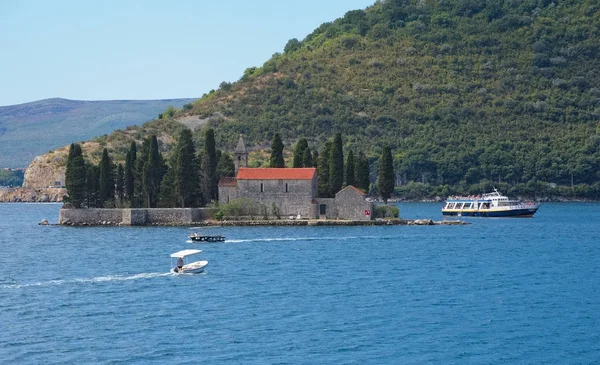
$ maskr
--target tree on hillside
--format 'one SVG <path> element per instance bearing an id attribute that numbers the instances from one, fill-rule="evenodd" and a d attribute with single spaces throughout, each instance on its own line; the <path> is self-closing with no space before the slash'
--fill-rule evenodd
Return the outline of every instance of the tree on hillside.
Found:
<path id="1" fill-rule="evenodd" d="M 136 150 L 137 152 L 136 142 L 132 141 L 129 149 L 126 155 L 124 177 L 124 197 L 131 202 L 134 197 L 134 187 L 135 165 L 137 155 Z"/>
<path id="2" fill-rule="evenodd" d="M 281 168 L 285 167 L 285 164 L 283 156 L 283 150 L 284 146 L 280 136 L 277 132 L 275 134 L 271 142 L 271 148 L 270 167 L 275 168 Z"/>
<path id="3" fill-rule="evenodd" d="M 204 184 L 205 195 L 208 202 L 215 200 L 218 200 L 218 179 L 217 172 L 218 160 L 216 150 L 216 143 L 213 129 L 209 128 L 205 133 L 205 141 L 203 155 Z"/>
<path id="4" fill-rule="evenodd" d="M 85 161 L 83 157 L 81 148 L 79 144 L 71 144 L 67 158 L 65 178 L 65 183 L 67 190 L 68 197 L 67 200 L 74 208 L 80 208 L 85 199 L 86 191 L 86 172 Z"/>
<path id="5" fill-rule="evenodd" d="M 346 185 L 349 185 L 356 186 L 355 175 L 355 164 L 354 155 L 352 150 L 350 150 L 348 154 L 346 165 Z"/>
<path id="6" fill-rule="evenodd" d="M 324 198 L 331 197 L 329 183 L 329 178 L 330 174 L 329 169 L 330 151 L 332 147 L 332 141 L 326 141 L 322 149 L 321 153 L 319 157 L 319 161 L 317 169 L 318 177 L 318 190 L 319 196 Z"/>
<path id="7" fill-rule="evenodd" d="M 330 151 L 329 164 L 329 169 L 330 173 L 329 180 L 330 192 L 332 196 L 339 192 L 343 186 L 344 174 L 344 168 L 342 139 L 340 133 L 336 133 L 333 140 L 332 146 Z"/>
<path id="8" fill-rule="evenodd" d="M 106 148 L 104 148 L 99 166 L 99 206 L 104 207 L 106 202 L 107 203 L 115 199 L 114 198 L 115 185 L 114 180 L 113 165 Z"/>
<path id="9" fill-rule="evenodd" d="M 302 166 L 305 167 L 314 167 L 313 158 L 311 153 L 310 148 L 307 147 L 304 151 L 302 161 Z"/>
<path id="10" fill-rule="evenodd" d="M 157 202 L 161 180 L 162 180 L 163 168 L 163 164 L 162 157 L 158 149 L 158 143 L 156 135 L 152 135 L 149 149 L 146 162 L 143 167 L 143 178 L 144 190 L 146 198 L 146 207 L 151 208 L 155 208 Z"/>
<path id="11" fill-rule="evenodd" d="M 191 130 L 185 128 L 181 130 L 175 149 L 175 154 L 173 170 L 173 177 L 175 188 L 175 194 L 177 197 L 177 206 L 182 207 L 191 207 L 200 205 L 202 202 L 202 197 L 200 185 L 200 178 L 199 163 L 196 157 L 195 147 Z M 207 165 L 210 165 L 210 161 L 207 161 Z M 208 176 L 205 178 L 208 180 Z"/>
<path id="12" fill-rule="evenodd" d="M 315 148 L 315 150 L 312 154 L 313 167 L 318 168 L 319 156 L 319 154 L 317 150 Z"/>
<path id="13" fill-rule="evenodd" d="M 135 162 L 134 194 L 134 198 L 132 202 L 132 206 L 137 208 L 144 207 L 147 202 L 145 187 L 144 175 L 143 175 L 145 166 L 148 159 L 150 149 L 151 141 L 151 137 L 146 137 L 143 141 L 138 155 Z"/>
<path id="14" fill-rule="evenodd" d="M 379 164 L 378 187 L 379 193 L 385 204 L 387 204 L 387 201 L 390 197 L 394 190 L 395 183 L 394 179 L 393 162 L 391 151 L 391 149 L 389 146 L 385 146 L 383 149 Z"/>
<path id="15" fill-rule="evenodd" d="M 308 147 L 308 143 L 306 139 L 307 138 L 301 138 L 298 142 L 296 146 L 294 151 L 293 162 L 293 167 L 295 168 L 308 167 L 313 167 L 311 166 L 305 166 L 304 163 L 304 152 Z"/>
<path id="16" fill-rule="evenodd" d="M 355 169 L 356 187 L 363 190 L 368 193 L 369 191 L 370 179 L 369 177 L 370 175 L 368 159 L 363 152 L 359 152 L 359 153 Z"/>

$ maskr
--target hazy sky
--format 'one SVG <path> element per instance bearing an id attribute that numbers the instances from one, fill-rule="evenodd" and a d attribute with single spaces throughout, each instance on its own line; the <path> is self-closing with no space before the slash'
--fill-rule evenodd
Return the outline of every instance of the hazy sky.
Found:
<path id="1" fill-rule="evenodd" d="M 237 81 L 247 67 L 260 66 L 275 52 L 282 52 L 287 41 L 292 38 L 302 39 L 322 23 L 341 17 L 349 10 L 362 9 L 373 4 L 375 0 L 307 0 L 297 1 L 275 0 L 231 1 L 185 0 L 105 0 L 97 1 L 75 0 L 0 0 L 0 106 L 21 103 L 54 97 L 85 100 L 154 99 L 198 97 L 219 85 L 223 81 Z"/>

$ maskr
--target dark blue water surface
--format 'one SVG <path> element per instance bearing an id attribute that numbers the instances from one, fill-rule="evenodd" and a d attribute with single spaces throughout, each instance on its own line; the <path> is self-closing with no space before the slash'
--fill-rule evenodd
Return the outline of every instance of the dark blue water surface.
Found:
<path id="1" fill-rule="evenodd" d="M 349 364 L 536 364 L 540 363 L 573 364 L 597 363 L 600 357 L 600 203 L 544 203 L 533 219 L 464 218 L 473 224 L 464 226 L 316 227 L 255 227 L 209 228 L 201 232 L 226 235 L 226 243 L 192 244 L 186 238 L 194 228 L 139 227 L 113 227 L 81 228 L 37 225 L 44 218 L 55 224 L 60 204 L 0 204 L 0 362 L 10 364 Z M 187 248 L 200 248 L 209 264 L 204 274 L 179 276 L 169 275 L 170 253 Z M 441 204 L 400 204 L 401 217 L 442 219 Z"/>

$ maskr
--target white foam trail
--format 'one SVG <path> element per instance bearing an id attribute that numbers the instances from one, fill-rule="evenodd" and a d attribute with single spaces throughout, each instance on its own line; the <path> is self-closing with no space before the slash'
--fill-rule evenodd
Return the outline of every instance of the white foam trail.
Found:
<path id="1" fill-rule="evenodd" d="M 70 284 L 85 283 L 97 283 L 115 281 L 121 281 L 143 279 L 148 279 L 158 277 L 173 275 L 173 274 L 169 272 L 167 273 L 161 272 L 159 273 L 142 273 L 128 276 L 120 275 L 111 275 L 88 278 L 80 278 L 60 280 L 53 280 L 49 281 L 25 284 L 6 284 L 0 286 L 1 289 L 15 289 L 31 287 L 44 287 Z"/>
<path id="2" fill-rule="evenodd" d="M 379 239 L 383 238 L 385 239 L 391 237 L 377 236 L 349 236 L 345 237 L 290 237 L 268 238 L 244 239 L 238 239 L 226 240 L 226 242 L 238 243 L 245 242 L 261 242 L 284 241 L 314 241 L 337 240 L 345 240 L 368 239 Z"/>

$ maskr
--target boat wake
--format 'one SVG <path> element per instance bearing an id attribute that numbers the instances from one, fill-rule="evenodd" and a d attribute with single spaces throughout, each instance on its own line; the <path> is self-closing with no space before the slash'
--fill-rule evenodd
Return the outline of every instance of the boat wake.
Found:
<path id="1" fill-rule="evenodd" d="M 287 237 L 265 238 L 243 239 L 228 239 L 224 242 L 234 243 L 253 242 L 262 242 L 285 241 L 322 241 L 333 240 L 337 241 L 365 239 L 390 239 L 394 237 L 390 236 L 350 236 L 342 237 L 336 236 L 334 237 Z"/>
<path id="2" fill-rule="evenodd" d="M 132 275 L 111 275 L 88 278 L 81 278 L 58 280 L 53 280 L 41 282 L 22 284 L 6 284 L 0 285 L 0 289 L 16 289 L 32 287 L 44 287 L 65 285 L 72 284 L 101 283 L 105 282 L 135 280 L 142 279 L 146 279 L 174 275 L 169 272 L 167 273 L 161 272 L 159 273 L 143 273 Z"/>

